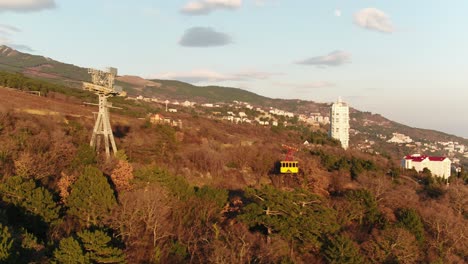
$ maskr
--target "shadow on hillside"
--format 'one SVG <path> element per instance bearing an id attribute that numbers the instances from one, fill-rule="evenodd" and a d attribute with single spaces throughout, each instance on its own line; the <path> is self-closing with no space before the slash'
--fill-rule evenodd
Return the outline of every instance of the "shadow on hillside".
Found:
<path id="1" fill-rule="evenodd" d="M 124 138 L 130 131 L 130 126 L 124 125 L 119 125 L 121 124 L 114 126 L 114 130 L 113 132 L 115 137 L 118 138 Z"/>

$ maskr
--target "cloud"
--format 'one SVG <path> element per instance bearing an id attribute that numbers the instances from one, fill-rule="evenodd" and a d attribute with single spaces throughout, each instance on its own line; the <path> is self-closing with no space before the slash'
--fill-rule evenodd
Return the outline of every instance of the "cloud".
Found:
<path id="1" fill-rule="evenodd" d="M 243 71 L 235 74 L 234 75 L 239 81 L 246 80 L 253 80 L 251 79 L 263 80 L 268 79 L 274 76 L 283 75 L 283 73 L 262 72 L 260 71 Z"/>
<path id="2" fill-rule="evenodd" d="M 274 84 L 276 85 L 286 87 L 293 88 L 297 90 L 302 90 L 315 89 L 322 88 L 331 87 L 335 86 L 335 84 L 330 82 L 324 81 L 313 81 L 315 82 L 303 83 L 295 83 L 279 82 Z"/>
<path id="3" fill-rule="evenodd" d="M 334 14 L 336 17 L 340 17 L 342 14 L 341 10 L 340 9 L 336 9 L 334 12 Z"/>
<path id="4" fill-rule="evenodd" d="M 351 54 L 347 52 L 337 50 L 323 56 L 319 56 L 310 58 L 297 62 L 297 64 L 308 65 L 315 65 L 320 67 L 333 66 L 339 66 L 346 63 L 351 62 Z"/>
<path id="5" fill-rule="evenodd" d="M 150 79 L 173 79 L 191 83 L 221 82 L 228 81 L 241 81 L 258 80 L 262 80 L 267 79 L 275 75 L 281 75 L 278 73 L 273 73 L 254 71 L 245 71 L 231 74 L 227 74 L 221 73 L 215 71 L 203 69 L 198 69 L 188 72 L 168 72 L 149 76 Z"/>
<path id="6" fill-rule="evenodd" d="M 180 45 L 186 47 L 204 47 L 223 46 L 232 43 L 232 40 L 230 36 L 224 33 L 215 31 L 215 30 L 209 27 L 193 27 L 188 29 L 187 29 L 182 37 L 179 42 Z"/>
<path id="7" fill-rule="evenodd" d="M 5 35 L 10 35 L 14 33 L 20 32 L 21 31 L 17 28 L 13 26 L 4 24 L 0 24 L 0 34 Z"/>
<path id="8" fill-rule="evenodd" d="M 198 0 L 196 1 L 189 1 L 186 5 L 182 7 L 181 12 L 185 14 L 192 15 L 205 15 L 210 13 L 213 11 L 221 9 L 230 10 L 239 9 L 242 5 L 242 0 Z"/>
<path id="9" fill-rule="evenodd" d="M 394 27 L 389 17 L 382 11 L 375 8 L 365 8 L 355 13 L 354 18 L 354 23 L 359 26 L 366 29 L 373 30 L 385 33 L 391 33 L 395 31 Z"/>
<path id="10" fill-rule="evenodd" d="M 53 8 L 56 7 L 55 0 L 0 0 L 0 11 L 24 12 L 40 11 L 40 10 Z"/>
<path id="11" fill-rule="evenodd" d="M 10 47 L 17 50 L 21 51 L 30 52 L 34 52 L 35 50 L 30 47 L 31 46 L 20 44 L 9 44 Z"/>
<path id="12" fill-rule="evenodd" d="M 10 25 L 2 24 L 0 24 L 0 45 L 5 45 L 10 47 L 14 49 L 29 52 L 33 52 L 34 50 L 30 47 L 26 45 L 18 44 L 15 43 L 10 39 L 11 35 L 22 31 L 18 28 Z M 1 2 L 1 0 L 0 0 L 0 4 Z"/>
<path id="13" fill-rule="evenodd" d="M 232 78 L 228 76 L 214 71 L 200 69 L 202 70 L 195 70 L 188 72 L 168 72 L 160 74 L 157 74 L 151 77 L 158 79 L 173 79 L 187 82 L 191 83 L 208 82 L 217 82 L 226 81 Z"/>
<path id="14" fill-rule="evenodd" d="M 17 50 L 28 52 L 34 52 L 35 50 L 30 47 L 26 45 L 11 43 L 13 42 L 9 39 L 3 36 L 0 36 L 0 45 L 4 45 L 14 49 Z"/>

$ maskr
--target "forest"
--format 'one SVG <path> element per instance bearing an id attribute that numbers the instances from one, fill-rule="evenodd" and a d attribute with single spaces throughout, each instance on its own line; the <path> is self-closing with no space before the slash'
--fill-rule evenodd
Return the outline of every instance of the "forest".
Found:
<path id="1" fill-rule="evenodd" d="M 180 115 L 185 125 L 181 128 L 152 124 L 125 112 L 111 114 L 118 117 L 113 128 L 119 150 L 110 161 L 89 147 L 93 119 L 66 115 L 47 116 L 24 113 L 4 106 L 0 108 L 0 263 L 464 263 L 468 262 L 468 189 L 465 173 L 453 174 L 448 185 L 427 171 L 421 172 L 400 170 L 398 160 L 339 148 L 336 141 L 328 139 L 325 130 L 304 127 L 271 129 L 257 126 L 242 126 L 209 119 L 189 113 Z M 296 175 L 280 175 L 275 170 L 275 164 L 286 155 L 280 144 L 300 145 L 306 140 L 312 144 L 300 147 L 295 157 L 300 163 L 300 173 Z M 60 93 L 60 88 L 41 81 L 12 84 L 15 76 L 3 76 L 2 84 L 13 88 L 40 89 L 52 93 Z"/>

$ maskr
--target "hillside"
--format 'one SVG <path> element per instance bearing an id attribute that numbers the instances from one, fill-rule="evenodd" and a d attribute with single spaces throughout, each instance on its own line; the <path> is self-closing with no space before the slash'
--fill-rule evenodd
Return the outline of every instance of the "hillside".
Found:
<path id="1" fill-rule="evenodd" d="M 109 162 L 88 147 L 95 107 L 82 105 L 81 95 L 67 95 L 57 88 L 44 96 L 29 94 L 16 89 L 0 88 L 0 233 L 2 237 L 0 261 L 10 263 L 65 263 L 71 259 L 94 263 L 236 263 L 433 263 L 462 263 L 467 261 L 468 189 L 462 178 L 453 177 L 449 187 L 426 174 L 399 170 L 388 158 L 355 150 L 344 151 L 319 128 L 315 131 L 303 126 L 270 128 L 256 125 L 239 125 L 210 118 L 202 108 L 166 113 L 163 105 L 125 100 L 115 101 L 124 109 L 112 109 L 112 125 L 120 153 Z M 280 175 L 275 170 L 275 163 L 285 157 L 281 143 L 300 147 L 294 158 L 299 161 L 301 172 L 297 175 Z M 139 111 L 163 113 L 166 118 L 181 120 L 182 126 L 174 127 L 163 124 L 153 124 L 139 117 Z M 314 143 L 308 146 L 301 145 L 304 139 Z"/>
<path id="2" fill-rule="evenodd" d="M 312 101 L 275 99 L 270 98 L 237 88 L 210 86 L 201 87 L 178 81 L 168 80 L 148 80 L 135 76 L 118 76 L 117 85 L 122 86 L 129 96 L 135 97 L 140 95 L 144 97 L 182 101 L 189 100 L 199 103 L 231 103 L 235 100 L 249 103 L 257 107 L 268 109 L 272 107 L 299 114 L 303 114 L 307 116 L 311 113 L 319 113 L 323 116 L 329 116 L 329 104 L 317 103 Z M 397 145 L 387 143 L 394 133 L 400 133 L 409 136 L 416 142 L 431 144 L 438 142 L 455 142 L 468 147 L 468 140 L 463 138 L 436 131 L 411 127 L 387 119 L 377 114 L 359 111 L 354 109 L 351 112 L 351 126 L 356 132 L 351 138 L 352 145 L 363 150 L 379 153 L 384 153 L 398 160 L 402 155 L 419 152 L 426 153 L 428 149 L 417 146 L 402 144 Z M 82 80 L 90 80 L 86 69 L 60 62 L 41 56 L 32 55 L 14 50 L 6 46 L 0 46 L 0 70 L 23 73 L 27 76 L 38 78 L 74 88 L 80 88 Z M 444 151 L 434 151 L 426 154 L 452 155 L 461 160 L 462 164 L 468 165 L 468 158 L 461 153 L 448 153 Z M 371 147 L 366 140 L 375 142 Z"/>

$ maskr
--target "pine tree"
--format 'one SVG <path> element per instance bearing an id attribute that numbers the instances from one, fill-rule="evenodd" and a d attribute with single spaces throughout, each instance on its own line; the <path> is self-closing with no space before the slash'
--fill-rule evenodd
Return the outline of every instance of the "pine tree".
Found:
<path id="1" fill-rule="evenodd" d="M 103 231 L 97 230 L 93 232 L 86 230 L 77 234 L 81 241 L 86 252 L 86 256 L 92 261 L 96 263 L 125 263 L 125 260 L 123 252 L 120 249 L 110 246 L 111 238 L 105 233 Z"/>
<path id="2" fill-rule="evenodd" d="M 13 245 L 13 240 L 10 232 L 7 226 L 3 226 L 0 222 L 0 263 L 2 263 L 6 262 L 11 258 Z"/>
<path id="3" fill-rule="evenodd" d="M 108 215 L 113 207 L 116 203 L 114 193 L 109 184 L 106 177 L 102 173 L 100 170 L 94 167 L 89 166 L 85 168 L 83 173 L 71 187 L 71 192 L 67 200 L 67 204 L 69 208 L 68 213 L 78 218 L 82 224 L 88 227 L 92 225 L 98 226 L 103 218 Z"/>
<path id="4" fill-rule="evenodd" d="M 351 239 L 343 235 L 337 235 L 326 242 L 323 247 L 323 253 L 327 262 L 331 264 L 337 264 L 341 263 L 354 264 L 364 263 L 363 257 L 360 253 L 359 248 L 353 243 Z"/>
<path id="5" fill-rule="evenodd" d="M 421 244 L 425 241 L 424 234 L 424 226 L 422 221 L 419 215 L 415 209 L 411 208 L 401 208 L 396 211 L 396 215 L 398 220 L 397 226 L 404 228 L 414 235 L 420 244 Z"/>
<path id="6" fill-rule="evenodd" d="M 290 192 L 282 191 L 265 185 L 262 189 L 247 189 L 246 193 L 246 197 L 254 202 L 246 206 L 239 218 L 251 227 L 262 227 L 266 229 L 268 234 L 277 234 L 295 245 L 305 247 L 320 248 L 322 244 L 321 239 L 323 235 L 335 232 L 338 228 L 335 212 L 324 205 L 321 199 L 317 196 L 300 189 Z"/>
<path id="7" fill-rule="evenodd" d="M 0 184 L 0 191 L 3 195 L 2 196 L 3 201 L 13 204 L 26 210 L 27 212 L 40 217 L 47 223 L 52 223 L 59 219 L 59 208 L 53 199 L 53 195 L 46 189 L 42 187 L 37 187 L 35 182 L 32 180 L 27 180 L 15 175 L 14 177 L 10 177 L 2 184 Z"/>
<path id="8" fill-rule="evenodd" d="M 58 248 L 54 252 L 54 259 L 55 263 L 69 263 L 86 264 L 91 263 L 88 257 L 84 253 L 82 248 L 78 241 L 72 237 L 68 237 L 61 240 Z"/>

